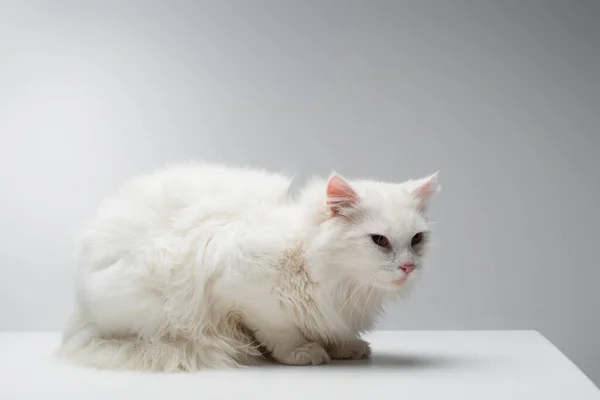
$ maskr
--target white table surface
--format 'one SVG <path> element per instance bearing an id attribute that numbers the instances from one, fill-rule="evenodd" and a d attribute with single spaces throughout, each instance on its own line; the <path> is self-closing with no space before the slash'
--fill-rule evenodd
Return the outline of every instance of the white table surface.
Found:
<path id="1" fill-rule="evenodd" d="M 60 340 L 58 333 L 0 333 L 0 399 L 83 399 L 88 400 L 145 399 L 276 399 L 418 399 L 490 399 L 600 400 L 600 390 L 566 357 L 539 333 L 532 331 L 458 331 L 396 332 L 374 332 L 369 338 L 373 348 L 373 359 L 357 361 L 336 361 L 329 365 L 304 367 L 272 365 L 229 371 L 204 371 L 193 374 L 185 373 L 172 374 L 104 371 L 64 364 L 55 360 L 52 355 Z"/>

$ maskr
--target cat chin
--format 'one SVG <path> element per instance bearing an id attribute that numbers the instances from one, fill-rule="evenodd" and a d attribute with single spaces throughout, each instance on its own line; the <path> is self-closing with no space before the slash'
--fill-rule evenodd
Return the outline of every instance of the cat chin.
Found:
<path id="1" fill-rule="evenodd" d="M 418 273 L 413 273 L 398 279 L 394 279 L 387 282 L 376 282 L 374 285 L 380 290 L 388 295 L 393 296 L 406 297 L 413 291 L 416 284 L 419 279 Z"/>

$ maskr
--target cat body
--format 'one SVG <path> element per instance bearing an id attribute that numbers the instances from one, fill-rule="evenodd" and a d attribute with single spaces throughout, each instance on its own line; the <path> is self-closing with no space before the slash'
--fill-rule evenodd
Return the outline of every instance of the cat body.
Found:
<path id="1" fill-rule="evenodd" d="M 101 368 L 169 371 L 225 368 L 261 363 L 268 356 L 283 364 L 301 365 L 326 363 L 332 358 L 360 358 L 369 356 L 369 346 L 359 336 L 371 329 L 385 302 L 404 292 L 418 276 L 429 235 L 424 214 L 429 197 L 438 190 L 436 175 L 399 184 L 364 181 L 348 181 L 338 175 L 312 181 L 296 199 L 290 195 L 290 178 L 260 170 L 195 163 L 171 167 L 133 179 L 104 201 L 88 223 L 82 236 L 76 280 L 76 309 L 64 333 L 60 356 L 69 360 Z M 419 234 L 419 244 L 410 245 Z"/>

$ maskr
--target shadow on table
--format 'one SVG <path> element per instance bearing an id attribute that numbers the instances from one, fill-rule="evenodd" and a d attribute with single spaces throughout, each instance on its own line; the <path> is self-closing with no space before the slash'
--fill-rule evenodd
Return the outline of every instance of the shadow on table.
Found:
<path id="1" fill-rule="evenodd" d="M 333 360 L 330 366 L 334 367 L 338 366 L 364 368 L 391 369 L 420 370 L 435 370 L 459 368 L 464 368 L 473 365 L 476 360 L 466 357 L 458 357 L 419 354 L 406 354 L 402 355 L 394 354 L 376 353 L 370 359 L 358 360 Z"/>
<path id="2" fill-rule="evenodd" d="M 358 360 L 333 360 L 328 364 L 320 365 L 316 367 L 307 367 L 314 371 L 319 370 L 323 368 L 333 370 L 340 368 L 346 370 L 349 368 L 363 371 L 370 370 L 393 370 L 418 371 L 429 370 L 433 371 L 438 370 L 463 370 L 473 366 L 481 367 L 481 361 L 469 356 L 406 353 L 402 354 L 395 354 L 376 352 L 371 358 Z M 289 368 L 278 363 L 268 356 L 266 362 L 260 367 L 267 368 Z M 293 366 L 292 368 L 307 368 Z"/>

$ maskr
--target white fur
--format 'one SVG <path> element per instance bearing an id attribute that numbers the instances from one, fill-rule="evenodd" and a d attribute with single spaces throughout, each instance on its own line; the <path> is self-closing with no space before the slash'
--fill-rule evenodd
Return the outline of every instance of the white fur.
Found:
<path id="1" fill-rule="evenodd" d="M 415 233 L 429 230 L 423 213 L 428 199 L 438 188 L 435 174 L 422 180 L 397 184 L 367 181 L 345 181 L 359 200 L 344 205 L 343 213 L 335 216 L 328 202 L 328 180 L 313 180 L 296 199 L 289 194 L 290 179 L 259 170 L 200 164 L 188 164 L 172 167 L 132 180 L 104 202 L 92 218 L 82 238 L 77 281 L 77 307 L 65 332 L 59 355 L 66 359 L 95 367 L 168 371 L 225 368 L 260 363 L 268 356 L 284 364 L 321 364 L 333 358 L 361 358 L 369 355 L 369 345 L 360 339 L 360 334 L 372 328 L 386 300 L 394 298 L 412 284 L 419 272 L 426 244 L 418 251 L 411 250 L 410 241 Z M 385 234 L 392 244 L 393 251 L 382 251 L 371 239 L 370 234 Z M 397 266 L 412 260 L 418 268 L 407 277 Z"/>

